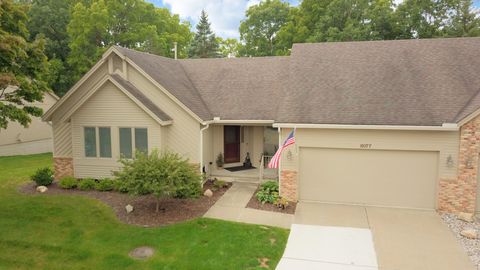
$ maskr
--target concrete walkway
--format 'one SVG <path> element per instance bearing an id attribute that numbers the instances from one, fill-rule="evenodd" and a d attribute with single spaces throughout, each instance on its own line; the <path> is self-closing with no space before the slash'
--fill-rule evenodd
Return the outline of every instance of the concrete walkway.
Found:
<path id="1" fill-rule="evenodd" d="M 259 210 L 248 208 L 246 206 L 256 189 L 258 185 L 250 183 L 235 182 L 232 186 L 208 211 L 203 217 L 239 222 L 263 225 L 280 227 L 289 229 L 293 221 L 294 216 L 290 214 L 286 214 Z"/>

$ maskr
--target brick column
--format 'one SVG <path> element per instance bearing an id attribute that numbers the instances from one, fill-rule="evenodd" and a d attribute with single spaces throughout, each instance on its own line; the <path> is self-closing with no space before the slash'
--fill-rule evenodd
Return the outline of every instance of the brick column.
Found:
<path id="1" fill-rule="evenodd" d="M 54 177 L 57 181 L 58 180 L 66 176 L 74 176 L 74 173 L 73 158 L 59 157 L 55 157 L 53 158 L 54 162 L 54 171 L 55 173 Z"/>
<path id="2" fill-rule="evenodd" d="M 477 117 L 472 120 L 461 127 L 460 134 L 460 138 L 457 179 L 440 179 L 438 195 L 438 205 L 440 211 L 455 212 L 467 212 L 471 213 L 475 212 L 476 203 L 477 179 L 479 157 L 480 145 L 480 117 Z"/>
<path id="3" fill-rule="evenodd" d="M 280 196 L 284 197 L 285 198 L 289 201 L 294 201 L 295 203 L 298 199 L 298 182 L 297 171 L 289 170 L 282 170 L 280 176 Z"/>

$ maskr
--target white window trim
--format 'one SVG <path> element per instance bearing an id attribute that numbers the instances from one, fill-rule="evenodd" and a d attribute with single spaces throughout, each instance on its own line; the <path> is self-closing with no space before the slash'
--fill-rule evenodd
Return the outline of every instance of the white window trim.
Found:
<path id="1" fill-rule="evenodd" d="M 121 148 L 120 129 L 125 128 L 129 128 L 131 133 L 132 157 L 130 158 L 125 158 L 128 159 L 133 159 L 135 158 L 136 150 L 135 131 L 135 129 L 146 129 L 147 131 L 147 156 L 150 152 L 150 143 L 149 128 L 145 126 L 118 126 L 118 138 L 119 154 L 121 158 Z"/>
<path id="2" fill-rule="evenodd" d="M 106 126 L 100 126 L 84 125 L 86 126 L 82 126 L 83 134 L 83 157 L 87 159 L 96 159 L 94 158 L 101 159 L 112 159 L 113 157 L 113 149 L 112 145 L 113 141 L 112 136 L 112 127 Z M 110 130 L 110 157 L 101 157 L 100 154 L 100 136 L 99 129 L 101 128 L 109 128 Z M 96 149 L 95 150 L 96 156 L 94 157 L 90 157 L 86 155 L 85 146 L 86 148 L 85 141 L 85 128 L 94 128 L 95 130 L 95 145 Z"/>

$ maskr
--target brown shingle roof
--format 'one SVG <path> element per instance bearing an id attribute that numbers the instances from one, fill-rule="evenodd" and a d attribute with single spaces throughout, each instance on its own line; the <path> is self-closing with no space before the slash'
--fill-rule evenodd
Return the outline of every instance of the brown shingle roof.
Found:
<path id="1" fill-rule="evenodd" d="M 111 77 L 138 100 L 140 102 L 148 109 L 157 116 L 160 120 L 164 121 L 168 121 L 172 120 L 170 116 L 164 112 L 158 107 L 139 90 L 134 85 L 120 77 L 120 76 L 116 74 L 112 74 Z"/>
<path id="2" fill-rule="evenodd" d="M 441 39 L 302 44 L 294 44 L 291 57 L 261 57 L 257 58 L 173 60 L 121 48 L 124 53 L 194 112 L 205 121 L 217 116 L 225 119 L 245 120 L 250 119 L 274 120 L 278 122 L 338 124 L 385 125 L 440 125 L 444 123 L 457 122 L 480 107 L 480 38 Z"/>
<path id="3" fill-rule="evenodd" d="M 141 52 L 116 46 L 119 51 L 134 62 L 157 82 L 173 95 L 192 111 L 202 119 L 205 120 L 212 118 L 211 114 L 199 94 L 190 80 L 186 75 L 179 61 L 151 54 Z"/>
<path id="4" fill-rule="evenodd" d="M 214 117 L 231 120 L 273 120 L 276 118 L 277 108 L 281 101 L 285 85 L 288 75 L 288 57 L 261 57 L 257 58 L 206 59 L 195 59 L 179 60 L 183 67 L 187 75 L 192 81 Z"/>

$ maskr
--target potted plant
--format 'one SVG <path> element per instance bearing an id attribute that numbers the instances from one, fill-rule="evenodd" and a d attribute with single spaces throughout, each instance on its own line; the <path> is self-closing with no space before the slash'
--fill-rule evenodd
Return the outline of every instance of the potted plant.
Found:
<path id="1" fill-rule="evenodd" d="M 224 164 L 224 158 L 222 153 L 219 153 L 217 156 L 216 162 L 217 166 L 217 167 L 222 168 Z"/>

